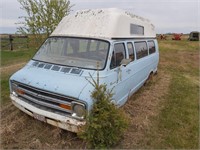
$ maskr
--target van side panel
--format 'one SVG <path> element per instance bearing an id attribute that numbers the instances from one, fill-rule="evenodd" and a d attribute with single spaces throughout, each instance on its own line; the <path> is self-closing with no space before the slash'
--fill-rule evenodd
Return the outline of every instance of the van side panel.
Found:
<path id="1" fill-rule="evenodd" d="M 156 52 L 145 57 L 135 61 L 130 64 L 132 66 L 133 70 L 133 72 L 130 81 L 132 81 L 132 86 L 130 90 L 130 95 L 131 95 L 139 89 L 145 82 L 148 78 L 150 74 L 151 73 L 155 73 L 157 70 L 158 63 L 159 59 L 159 55 L 158 50 L 157 40 L 154 40 L 156 51 Z"/>
<path id="2" fill-rule="evenodd" d="M 113 98 L 116 102 L 118 106 L 122 106 L 132 94 L 136 92 L 145 82 L 148 78 L 150 74 L 150 73 L 154 73 L 158 70 L 157 69 L 159 58 L 159 54 L 157 40 L 152 40 L 150 41 L 154 41 L 156 50 L 155 53 L 149 54 L 149 55 L 139 59 L 136 59 L 128 64 L 127 66 L 120 66 L 116 68 L 108 70 L 107 75 L 105 82 L 106 82 L 109 89 L 113 89 L 114 94 Z M 134 40 L 130 41 L 124 41 L 125 43 L 132 42 L 134 46 L 134 42 L 139 41 L 149 41 L 143 40 Z M 134 53 L 136 57 L 135 45 L 134 48 Z M 126 53 L 127 55 L 128 53 L 127 46 L 126 47 Z M 110 64 L 111 59 L 109 59 L 108 63 Z M 112 51 L 109 56 L 110 57 L 112 56 Z M 129 58 L 128 54 L 126 57 Z"/>

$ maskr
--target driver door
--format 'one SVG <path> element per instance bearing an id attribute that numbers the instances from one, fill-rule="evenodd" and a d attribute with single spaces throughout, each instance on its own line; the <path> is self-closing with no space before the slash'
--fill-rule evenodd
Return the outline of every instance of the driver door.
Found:
<path id="1" fill-rule="evenodd" d="M 111 57 L 110 68 L 108 78 L 109 87 L 112 89 L 113 89 L 113 98 L 118 106 L 119 106 L 123 105 L 126 101 L 128 97 L 130 88 L 130 82 L 129 80 L 130 76 L 129 71 L 130 69 L 127 64 L 127 66 L 123 66 L 121 65 L 121 61 L 128 58 L 127 56 L 127 52 L 126 47 L 124 42 L 115 42 L 113 46 L 113 52 Z"/>

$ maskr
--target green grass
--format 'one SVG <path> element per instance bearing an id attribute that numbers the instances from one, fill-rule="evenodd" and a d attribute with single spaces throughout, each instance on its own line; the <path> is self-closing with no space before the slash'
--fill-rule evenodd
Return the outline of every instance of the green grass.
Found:
<path id="1" fill-rule="evenodd" d="M 162 98 L 163 102 L 159 105 L 162 106 L 161 111 L 157 117 L 152 119 L 153 124 L 151 129 L 148 134 L 149 140 L 149 144 L 148 148 L 169 148 L 178 149 L 182 148 L 187 149 L 198 149 L 199 145 L 199 62 L 199 49 L 198 42 L 182 41 L 159 41 L 160 50 L 160 54 L 161 62 L 160 69 L 164 71 L 171 76 L 171 80 L 169 90 L 167 94 Z"/>
<path id="2" fill-rule="evenodd" d="M 1 51 L 1 67 L 12 65 L 14 65 L 20 63 L 26 62 L 31 59 L 36 52 L 38 50 L 32 49 L 28 49 L 30 50 L 23 50 L 5 51 Z M 13 73 L 17 71 L 18 68 L 14 68 L 10 71 L 2 71 L 1 74 L 1 82 L 0 80 L 1 88 L 1 104 L 6 104 L 9 100 L 9 78 Z"/>
<path id="3" fill-rule="evenodd" d="M 163 130 L 162 131 L 165 136 L 162 144 L 166 146 L 167 146 L 169 142 L 173 147 L 174 148 L 197 148 L 198 146 L 198 112 L 199 108 L 198 101 L 199 86 L 196 85 L 179 73 L 173 73 L 172 81 L 170 86 L 170 90 L 168 94 L 167 95 L 166 100 L 164 103 L 164 108 L 161 112 L 160 116 L 159 117 L 159 124 L 158 128 Z M 165 147 L 161 147 L 159 148 L 163 148 Z"/>
<path id="4" fill-rule="evenodd" d="M 199 42 L 197 41 L 189 41 L 183 40 L 179 41 L 167 40 L 159 40 L 159 47 L 161 51 L 174 51 L 172 52 L 181 51 L 190 51 L 199 50 Z"/>
<path id="5" fill-rule="evenodd" d="M 1 66 L 6 66 L 18 63 L 25 62 L 31 59 L 36 52 L 38 50 L 36 50 L 32 48 L 32 49 L 25 50 L 21 50 L 7 51 L 1 51 Z"/>
<path id="6" fill-rule="evenodd" d="M 9 80 L 10 74 L 5 74 L 7 75 L 2 75 L 1 78 L 1 82 L 0 80 L 1 86 L 1 101 L 0 101 L 3 106 L 7 101 L 8 103 L 10 91 L 9 90 Z"/>
<path id="7" fill-rule="evenodd" d="M 159 149 L 164 148 L 169 148 L 178 149 L 182 148 L 187 149 L 197 149 L 199 145 L 199 123 L 198 125 L 199 117 L 199 86 L 194 84 L 180 73 L 174 72 L 172 76 L 169 93 L 164 97 L 164 101 L 162 105 L 164 107 L 161 111 L 158 117 L 154 119 L 153 123 L 154 125 L 151 130 L 149 137 L 151 145 L 150 147 L 159 148 Z"/>

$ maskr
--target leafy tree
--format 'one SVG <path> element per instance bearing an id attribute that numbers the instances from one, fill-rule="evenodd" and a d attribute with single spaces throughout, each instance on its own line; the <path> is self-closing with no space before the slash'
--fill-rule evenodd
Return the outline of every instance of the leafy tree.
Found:
<path id="1" fill-rule="evenodd" d="M 72 5 L 70 5 L 70 1 L 68 0 L 18 0 L 22 7 L 20 8 L 25 11 L 26 11 L 27 15 L 28 16 L 24 16 L 18 17 L 25 20 L 24 21 L 17 23 L 23 25 L 17 29 L 19 33 L 27 34 L 25 33 L 34 34 L 45 34 L 48 36 L 49 36 L 61 20 L 64 16 L 68 15 L 71 10 Z"/>

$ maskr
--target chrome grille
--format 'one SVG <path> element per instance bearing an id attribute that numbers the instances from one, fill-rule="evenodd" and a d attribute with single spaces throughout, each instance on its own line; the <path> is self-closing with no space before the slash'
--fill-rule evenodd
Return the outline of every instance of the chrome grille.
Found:
<path id="1" fill-rule="evenodd" d="M 59 104 L 64 104 L 72 108 L 72 103 L 73 99 L 68 97 L 52 93 L 39 89 L 32 87 L 19 83 L 14 82 L 14 84 L 16 84 L 18 88 L 17 89 L 22 91 L 25 93 L 20 93 L 19 91 L 18 95 L 20 98 L 22 100 L 41 109 L 47 110 L 52 112 L 56 112 L 54 111 L 64 114 L 62 113 L 68 114 L 72 114 L 72 110 L 66 109 L 59 106 Z"/>

